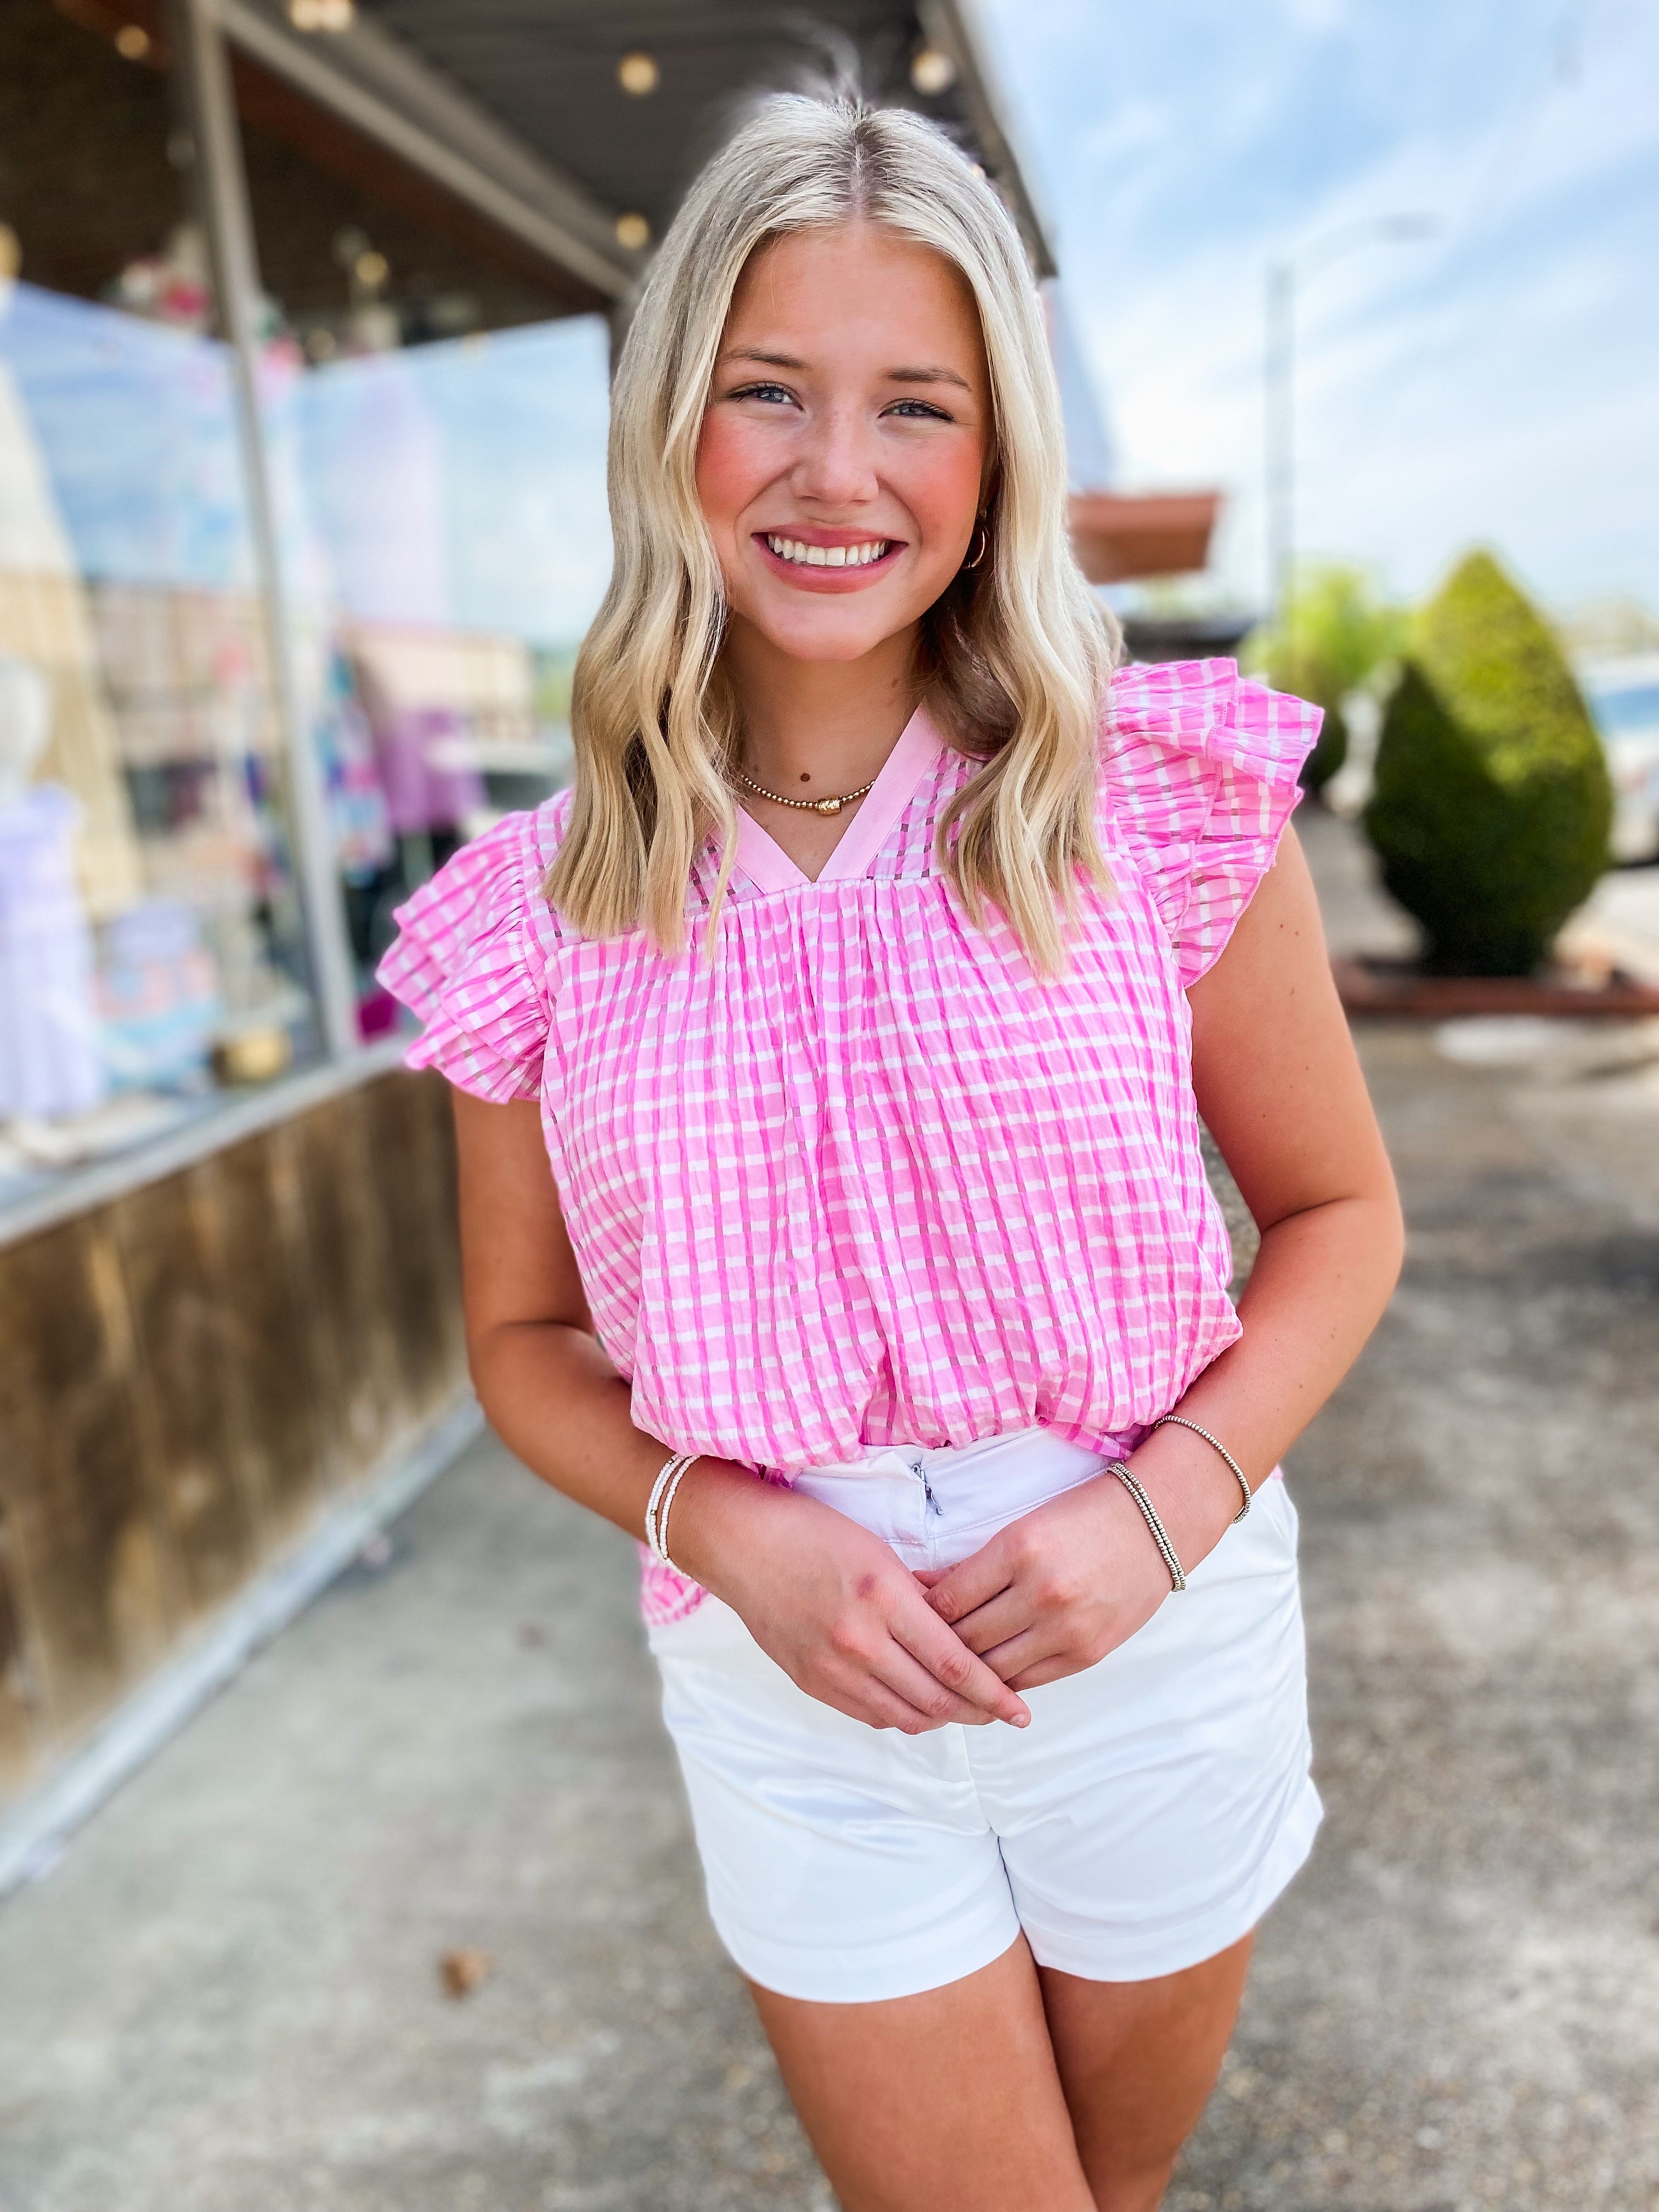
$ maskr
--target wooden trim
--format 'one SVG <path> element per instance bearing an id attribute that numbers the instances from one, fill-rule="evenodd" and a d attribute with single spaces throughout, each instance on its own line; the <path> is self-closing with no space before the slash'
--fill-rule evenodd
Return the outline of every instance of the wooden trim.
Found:
<path id="1" fill-rule="evenodd" d="M 483 1431 L 483 1417 L 469 1391 L 439 1413 L 422 1438 L 392 1455 L 361 1490 L 337 1505 L 289 1552 L 250 1583 L 198 1641 L 165 1665 L 106 1718 L 96 1732 L 51 1776 L 0 1816 L 0 1898 L 21 1883 L 45 1875 L 57 1863 L 70 1836 L 247 1662 L 350 1565 L 369 1539 L 396 1519 Z"/>
<path id="2" fill-rule="evenodd" d="M 0 1251 L 0 1801 L 26 1788 L 86 1741 L 114 1709 L 194 1641 L 310 1526 L 442 1414 L 465 1382 L 449 1091 L 440 1078 L 396 1072 L 331 1090 L 282 1116 L 212 1148 Z"/>

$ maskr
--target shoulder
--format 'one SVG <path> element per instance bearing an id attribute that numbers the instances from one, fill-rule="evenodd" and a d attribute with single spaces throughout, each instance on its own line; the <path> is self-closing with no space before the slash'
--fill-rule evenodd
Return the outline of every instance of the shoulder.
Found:
<path id="1" fill-rule="evenodd" d="M 1145 886 L 1177 952 L 1182 984 L 1189 985 L 1218 958 L 1235 922 L 1272 862 L 1282 830 L 1299 797 L 1299 772 L 1318 735 L 1323 710 L 1242 674 L 1233 659 L 1217 659 L 1122 667 L 1114 676 L 1100 718 L 1099 829 L 1107 854 L 1127 860 Z"/>
<path id="2" fill-rule="evenodd" d="M 399 927 L 416 929 L 430 944 L 453 935 L 475 939 L 484 927 L 517 928 L 531 941 L 544 940 L 550 949 L 563 932 L 560 919 L 546 898 L 542 886 L 568 823 L 571 793 L 566 789 L 534 809 L 510 813 L 460 848 L 397 912 Z"/>
<path id="3" fill-rule="evenodd" d="M 459 850 L 395 913 L 399 933 L 380 965 L 378 981 L 420 1018 L 426 1030 L 410 1064 L 434 1065 L 463 1088 L 495 1099 L 532 1095 L 550 1017 L 549 968 L 568 930 L 543 890 L 544 879 L 568 823 L 571 796 L 567 790 L 532 810 L 509 814 Z"/>
<path id="4" fill-rule="evenodd" d="M 1323 710 L 1243 674 L 1231 659 L 1127 665 L 1115 672 L 1100 720 L 1103 793 L 1132 817 L 1151 823 L 1164 807 L 1177 817 L 1211 808 L 1224 793 L 1236 799 L 1274 789 L 1295 791 L 1301 767 L 1317 737 Z"/>

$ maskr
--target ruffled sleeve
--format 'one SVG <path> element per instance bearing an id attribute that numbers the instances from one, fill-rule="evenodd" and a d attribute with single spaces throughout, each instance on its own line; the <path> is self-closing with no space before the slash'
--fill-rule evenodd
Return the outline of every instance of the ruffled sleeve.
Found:
<path id="1" fill-rule="evenodd" d="M 422 1020 L 423 1032 L 406 1056 L 406 1066 L 434 1068 L 458 1087 L 493 1103 L 533 1097 L 539 1091 L 550 1018 L 548 969 L 562 932 L 540 888 L 568 812 L 568 792 L 534 811 L 510 815 L 457 853 L 394 914 L 400 933 L 377 969 L 380 982 Z"/>
<path id="2" fill-rule="evenodd" d="M 1213 966 L 1274 856 L 1281 833 L 1300 796 L 1297 775 L 1320 732 L 1322 709 L 1241 676 L 1235 661 L 1215 659 L 1121 668 L 1114 678 L 1103 729 L 1103 840 L 1125 852 L 1151 896 L 1176 953 L 1181 985 L 1188 988 Z"/>

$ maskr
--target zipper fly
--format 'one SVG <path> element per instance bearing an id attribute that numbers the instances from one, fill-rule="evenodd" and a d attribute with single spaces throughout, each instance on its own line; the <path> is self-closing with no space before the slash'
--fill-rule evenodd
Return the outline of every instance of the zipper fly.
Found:
<path id="1" fill-rule="evenodd" d="M 932 1489 L 921 1460 L 918 1457 L 911 1462 L 912 1472 L 922 1486 L 927 1511 L 936 1516 L 942 1516 L 942 1510 Z"/>

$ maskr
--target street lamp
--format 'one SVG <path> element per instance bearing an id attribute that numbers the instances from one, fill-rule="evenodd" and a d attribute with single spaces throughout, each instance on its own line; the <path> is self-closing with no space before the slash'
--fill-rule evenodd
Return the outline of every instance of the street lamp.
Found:
<path id="1" fill-rule="evenodd" d="M 1415 241 L 1435 234 L 1436 219 L 1425 214 L 1397 214 L 1344 224 L 1316 239 L 1298 255 L 1268 264 L 1266 274 L 1267 346 L 1265 362 L 1266 508 L 1268 586 L 1279 630 L 1281 653 L 1288 659 L 1295 526 L 1294 358 L 1296 289 L 1298 280 L 1371 243 Z"/>

